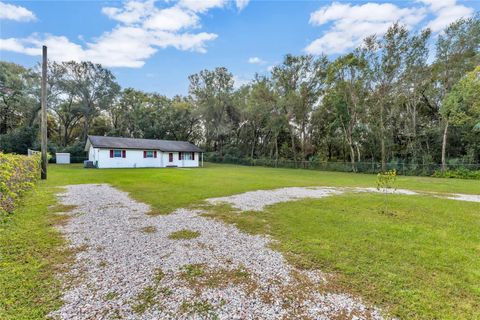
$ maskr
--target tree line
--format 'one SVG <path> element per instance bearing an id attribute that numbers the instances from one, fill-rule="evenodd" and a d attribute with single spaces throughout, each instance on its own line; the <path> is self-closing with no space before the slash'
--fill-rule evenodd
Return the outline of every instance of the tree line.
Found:
<path id="1" fill-rule="evenodd" d="M 303 161 L 342 161 L 350 163 L 355 172 L 357 163 L 364 161 L 379 162 L 384 170 L 388 162 L 397 161 L 422 164 L 441 163 L 445 167 L 449 162 L 480 163 L 480 20 L 478 15 L 468 19 L 460 19 L 434 37 L 428 29 L 413 33 L 399 23 L 394 23 L 382 37 L 369 36 L 359 47 L 334 59 L 324 56 L 288 55 L 266 75 L 256 75 L 248 84 L 235 88 L 233 75 L 224 66 L 191 75 L 188 95 L 170 98 L 160 94 L 120 87 L 111 71 L 91 62 L 50 62 L 48 68 L 48 133 L 51 150 L 82 155 L 87 134 L 191 141 L 203 147 L 214 161 L 240 158 Z M 0 149 L 9 152 L 25 153 L 27 148 L 35 148 L 38 144 L 40 75 L 38 67 L 30 69 L 8 62 L 0 62 Z"/>

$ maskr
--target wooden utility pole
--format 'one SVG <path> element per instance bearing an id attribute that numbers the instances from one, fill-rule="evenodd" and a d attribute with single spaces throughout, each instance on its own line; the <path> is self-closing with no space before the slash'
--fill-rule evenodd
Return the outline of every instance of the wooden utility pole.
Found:
<path id="1" fill-rule="evenodd" d="M 47 125 L 47 63 L 47 47 L 43 45 L 42 59 L 42 68 L 41 91 L 41 179 L 47 179 Z"/>

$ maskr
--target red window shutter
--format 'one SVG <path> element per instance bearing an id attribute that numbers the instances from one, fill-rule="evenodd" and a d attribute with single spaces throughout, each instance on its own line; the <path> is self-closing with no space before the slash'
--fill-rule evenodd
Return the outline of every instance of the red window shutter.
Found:
<path id="1" fill-rule="evenodd" d="M 178 155 L 179 156 L 178 159 L 181 160 L 182 160 L 182 152 L 179 152 Z"/>
<path id="2" fill-rule="evenodd" d="M 114 150 L 110 150 L 110 158 L 113 158 L 114 156 Z"/>
<path id="3" fill-rule="evenodd" d="M 143 153 L 143 157 L 146 158 L 147 156 L 147 151 L 144 150 Z"/>
<path id="4" fill-rule="evenodd" d="M 126 150 L 122 150 L 122 158 L 126 158 Z"/>
<path id="5" fill-rule="evenodd" d="M 154 151 L 154 158 L 157 158 L 157 151 Z"/>
<path id="6" fill-rule="evenodd" d="M 195 152 L 192 152 L 192 160 L 195 160 Z"/>

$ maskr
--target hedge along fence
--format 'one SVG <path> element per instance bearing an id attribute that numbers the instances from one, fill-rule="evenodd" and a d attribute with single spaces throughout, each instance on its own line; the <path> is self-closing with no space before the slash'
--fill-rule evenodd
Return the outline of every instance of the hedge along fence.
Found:
<path id="1" fill-rule="evenodd" d="M 23 155 L 5 154 L 0 151 L 0 217 L 12 212 L 20 197 L 23 193 L 33 187 L 40 174 L 40 155 L 25 156 Z"/>

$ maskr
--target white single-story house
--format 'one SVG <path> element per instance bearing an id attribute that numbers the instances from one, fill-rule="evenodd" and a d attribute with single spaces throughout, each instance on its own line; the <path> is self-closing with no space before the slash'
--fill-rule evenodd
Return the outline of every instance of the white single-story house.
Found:
<path id="1" fill-rule="evenodd" d="M 203 164 L 203 151 L 195 145 L 185 141 L 179 141 L 148 139 L 141 139 L 117 137 L 99 136 L 88 136 L 85 149 L 88 153 L 88 160 L 93 162 L 94 166 L 98 168 L 129 168 L 152 167 L 198 167 L 200 162 Z"/>

